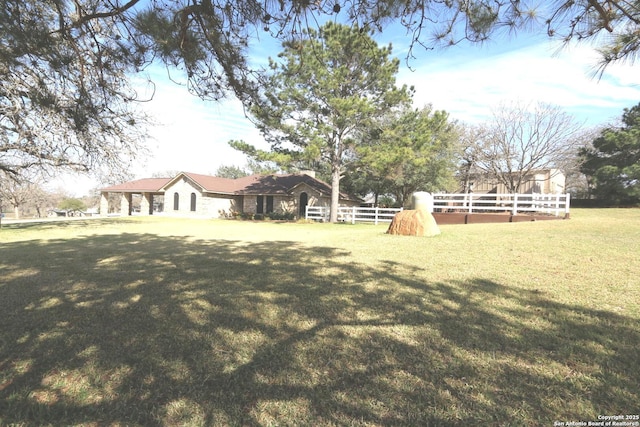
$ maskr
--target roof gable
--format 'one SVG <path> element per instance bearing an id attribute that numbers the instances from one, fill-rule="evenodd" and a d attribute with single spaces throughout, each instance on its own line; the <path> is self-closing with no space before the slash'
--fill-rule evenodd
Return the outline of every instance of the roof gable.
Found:
<path id="1" fill-rule="evenodd" d="M 170 180 L 163 188 L 164 191 L 180 179 L 185 178 L 189 180 L 199 187 L 202 192 L 209 192 L 229 194 L 234 194 L 236 190 L 236 184 L 234 179 L 224 178 L 186 172 L 182 172 Z"/>
<path id="2" fill-rule="evenodd" d="M 243 181 L 243 188 L 238 191 L 239 194 L 250 195 L 254 194 L 273 195 L 289 194 L 296 188 L 302 185 L 306 185 L 324 196 L 331 196 L 331 186 L 323 181 L 306 174 L 274 174 L 272 175 L 256 175 L 238 179 Z M 348 194 L 344 192 L 340 192 L 340 199 L 346 200 L 361 201 L 359 198 Z"/>

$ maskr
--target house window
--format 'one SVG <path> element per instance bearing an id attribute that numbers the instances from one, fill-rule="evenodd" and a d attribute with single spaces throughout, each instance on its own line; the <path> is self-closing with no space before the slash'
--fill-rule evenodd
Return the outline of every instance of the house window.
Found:
<path id="1" fill-rule="evenodd" d="M 256 212 L 257 214 L 261 214 L 264 213 L 264 196 L 260 195 L 261 196 L 257 196 L 256 208 Z"/>
<path id="2" fill-rule="evenodd" d="M 274 212 L 274 197 L 272 196 L 267 196 L 266 199 L 266 214 Z"/>
<path id="3" fill-rule="evenodd" d="M 179 195 L 176 191 L 176 193 L 174 193 L 173 208 L 175 211 L 179 210 Z"/>
<path id="4" fill-rule="evenodd" d="M 190 208 L 191 211 L 194 212 L 196 211 L 196 195 L 195 193 L 191 193 Z"/>

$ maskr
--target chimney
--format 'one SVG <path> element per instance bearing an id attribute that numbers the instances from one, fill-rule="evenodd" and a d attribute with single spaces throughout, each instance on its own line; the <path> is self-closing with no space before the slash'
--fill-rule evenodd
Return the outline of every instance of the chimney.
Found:
<path id="1" fill-rule="evenodd" d="M 313 178 L 317 177 L 316 176 L 316 172 L 311 170 L 303 170 L 299 172 L 301 173 L 299 174 L 303 175 L 307 175 Z"/>

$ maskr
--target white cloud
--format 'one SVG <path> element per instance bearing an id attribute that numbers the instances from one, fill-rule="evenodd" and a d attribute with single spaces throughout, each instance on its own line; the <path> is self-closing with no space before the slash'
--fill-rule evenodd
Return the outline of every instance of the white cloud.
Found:
<path id="1" fill-rule="evenodd" d="M 416 89 L 415 104 L 419 106 L 430 103 L 436 108 L 446 110 L 456 119 L 472 122 L 482 121 L 490 117 L 491 109 L 502 102 L 514 100 L 550 103 L 561 107 L 581 120 L 593 125 L 619 117 L 623 108 L 635 105 L 640 99 L 640 86 L 633 82 L 633 74 L 630 65 L 618 64 L 611 66 L 600 81 L 592 76 L 593 66 L 598 62 L 595 53 L 589 46 L 579 46 L 566 49 L 555 55 L 556 48 L 547 42 L 500 53 L 494 53 L 495 49 L 481 48 L 480 55 L 475 54 L 467 59 L 455 52 L 449 57 L 448 51 L 438 52 L 442 57 L 435 56 L 416 66 L 414 72 L 403 70 L 400 75 L 400 82 L 414 85 Z"/>
<path id="2" fill-rule="evenodd" d="M 169 83 L 161 83 L 153 101 L 149 103 L 147 110 L 158 124 L 150 130 L 151 137 L 150 146 L 153 152 L 153 158 L 145 162 L 145 166 L 139 173 L 149 175 L 154 172 L 168 170 L 179 170 L 200 173 L 212 173 L 221 165 L 240 165 L 246 162 L 243 155 L 229 147 L 228 141 L 234 139 L 243 139 L 251 141 L 259 137 L 258 132 L 244 116 L 241 104 L 234 100 L 226 100 L 220 103 L 205 102 L 188 93 L 185 88 L 173 86 Z"/>

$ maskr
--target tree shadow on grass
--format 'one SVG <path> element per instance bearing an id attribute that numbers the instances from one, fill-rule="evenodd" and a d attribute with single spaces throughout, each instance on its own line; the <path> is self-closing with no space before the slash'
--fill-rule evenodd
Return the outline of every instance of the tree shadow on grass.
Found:
<path id="1" fill-rule="evenodd" d="M 638 412 L 640 324 L 638 319 L 588 307 L 557 303 L 542 292 L 525 291 L 479 277 L 467 283 L 426 283 L 416 267 L 389 261 L 373 265 L 354 265 L 348 254 L 330 247 L 311 247 L 292 242 L 247 243 L 222 240 L 209 241 L 144 234 L 118 234 L 49 241 L 2 244 L 0 258 L 0 424 L 189 425 L 539 425 L 559 420 L 590 420 L 601 414 L 630 414 Z"/>
<path id="2" fill-rule="evenodd" d="M 75 217 L 49 218 L 44 217 L 36 219 L 29 219 L 22 221 L 2 222 L 2 226 L 0 229 L 0 234 L 3 231 L 22 230 L 20 231 L 35 229 L 43 231 L 50 230 L 58 230 L 62 228 L 75 229 L 83 229 L 89 226 L 99 226 L 100 224 L 109 223 L 110 225 L 125 224 L 131 224 L 131 217 L 118 218 L 110 217 L 93 217 L 79 218 Z"/>

